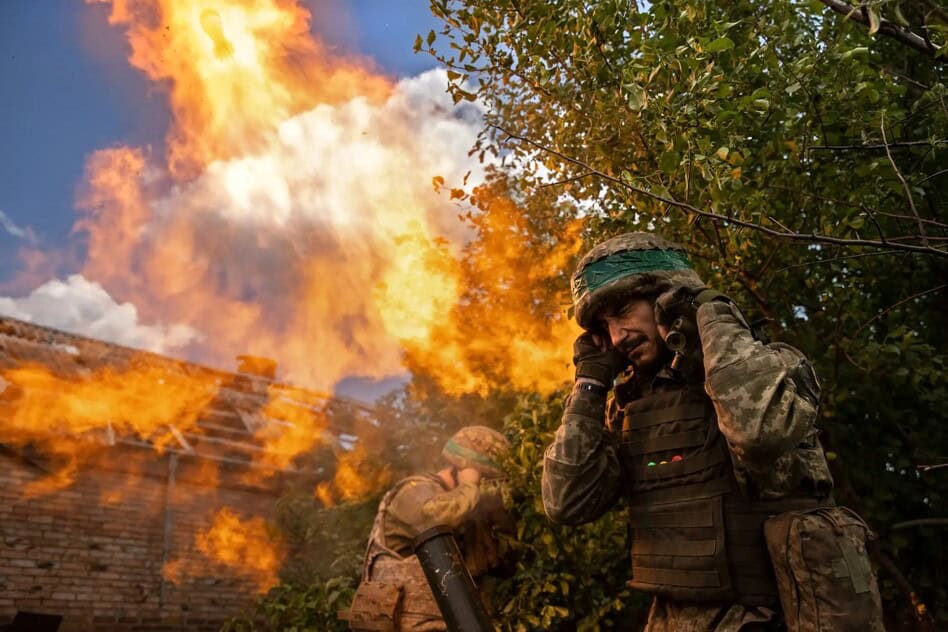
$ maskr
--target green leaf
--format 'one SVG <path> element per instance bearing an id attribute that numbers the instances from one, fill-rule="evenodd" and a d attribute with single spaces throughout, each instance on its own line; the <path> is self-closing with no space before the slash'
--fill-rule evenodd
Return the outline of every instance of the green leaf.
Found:
<path id="1" fill-rule="evenodd" d="M 426 40 L 429 47 L 434 43 L 436 39 L 436 35 L 434 30 L 430 30 L 427 36 Z"/>
<path id="2" fill-rule="evenodd" d="M 636 83 L 632 83 L 630 84 L 626 84 L 627 102 L 630 109 L 634 111 L 638 111 L 646 107 L 647 103 L 647 93 L 643 87 Z"/>
<path id="3" fill-rule="evenodd" d="M 680 154 L 672 149 L 662 154 L 659 161 L 659 165 L 662 171 L 667 175 L 672 176 L 680 164 Z"/>
<path id="4" fill-rule="evenodd" d="M 709 53 L 715 53 L 728 50 L 734 47 L 734 42 L 729 37 L 725 36 L 713 41 L 706 46 L 704 50 Z"/>
<path id="5" fill-rule="evenodd" d="M 870 24 L 869 34 L 872 35 L 876 34 L 879 30 L 881 26 L 881 17 L 877 8 L 871 6 L 866 8 Z"/>
<path id="6" fill-rule="evenodd" d="M 855 56 L 868 56 L 869 52 L 868 47 L 856 47 L 846 52 L 841 55 L 841 59 L 847 60 Z"/>

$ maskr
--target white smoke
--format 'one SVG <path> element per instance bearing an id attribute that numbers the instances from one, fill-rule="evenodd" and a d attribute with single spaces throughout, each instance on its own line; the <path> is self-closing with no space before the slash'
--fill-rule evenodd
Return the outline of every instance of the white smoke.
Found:
<path id="1" fill-rule="evenodd" d="M 80 275 L 71 275 L 65 281 L 53 279 L 36 288 L 28 295 L 20 298 L 0 297 L 0 314 L 69 332 L 128 346 L 160 353 L 165 353 L 184 347 L 200 338 L 200 334 L 190 327 L 182 325 L 147 325 L 140 322 L 136 307 L 129 303 L 117 303 L 98 283 L 92 282 Z"/>
<path id="2" fill-rule="evenodd" d="M 32 245 L 36 243 L 36 237 L 29 227 L 24 228 L 17 225 L 7 214 L 0 210 L 0 227 L 8 234 L 13 237 L 27 242 Z"/>
<path id="3" fill-rule="evenodd" d="M 67 281 L 50 281 L 22 299 L 0 298 L 0 312 L 68 330 L 158 352 L 182 351 L 190 358 L 213 363 L 228 361 L 235 344 L 253 345 L 257 340 L 253 327 L 223 343 L 226 325 L 219 310 L 191 308 L 186 297 L 210 291 L 260 308 L 260 324 L 281 331 L 296 357 L 271 349 L 291 380 L 324 388 L 347 376 L 383 377 L 402 374 L 400 338 L 409 338 L 443 316 L 451 304 L 419 300 L 448 281 L 428 278 L 412 287 L 399 312 L 379 313 L 374 297 L 391 283 L 388 270 L 422 266 L 412 257 L 417 242 L 405 242 L 405 235 L 423 235 L 427 243 L 446 243 L 456 252 L 470 236 L 447 192 L 436 193 L 431 180 L 440 175 L 447 186 L 475 185 L 484 179 L 484 165 L 468 155 L 483 125 L 484 106 L 476 102 L 455 105 L 446 90 L 446 71 L 435 70 L 397 82 L 388 98 L 378 103 L 361 97 L 337 104 L 322 104 L 290 118 L 243 155 L 213 162 L 198 177 L 160 192 L 148 187 L 142 190 L 149 217 L 139 234 L 132 260 L 114 262 L 117 269 L 157 271 L 162 268 L 141 264 L 137 254 L 159 249 L 173 253 L 177 243 L 190 245 L 175 261 L 198 262 L 159 279 L 135 277 L 150 295 L 133 298 L 152 325 L 143 324 L 134 303 L 118 303 L 98 282 L 123 299 L 126 293 L 107 278 L 70 277 Z M 306 298 L 297 296 L 302 287 L 309 288 Z M 163 292 L 173 292 L 173 300 L 166 301 Z"/>
<path id="4" fill-rule="evenodd" d="M 379 217 L 403 217 L 416 208 L 437 232 L 459 243 L 466 234 L 445 194 L 436 194 L 431 179 L 440 175 L 448 185 L 459 185 L 469 170 L 468 185 L 482 181 L 484 165 L 467 155 L 483 123 L 483 105 L 476 103 L 455 104 L 446 92 L 447 78 L 444 70 L 432 70 L 397 83 L 391 96 L 379 105 L 360 97 L 340 104 L 321 105 L 284 121 L 265 146 L 246 156 L 210 164 L 204 174 L 164 199 L 159 206 L 167 212 L 180 212 L 181 208 L 213 211 L 230 220 L 283 228 L 295 220 L 337 229 L 393 234 L 401 227 L 378 225 Z M 396 212 L 384 212 L 386 206 L 395 208 Z"/>

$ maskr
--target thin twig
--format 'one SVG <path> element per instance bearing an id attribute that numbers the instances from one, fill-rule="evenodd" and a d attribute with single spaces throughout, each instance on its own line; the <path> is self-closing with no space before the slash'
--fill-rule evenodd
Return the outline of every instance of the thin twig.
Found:
<path id="1" fill-rule="evenodd" d="M 870 144 L 848 145 L 812 145 L 807 149 L 812 150 L 847 151 L 870 150 L 885 150 L 887 147 L 892 148 L 925 146 L 932 147 L 948 143 L 948 139 L 937 139 L 935 140 L 901 141 L 888 144 Z"/>
<path id="2" fill-rule="evenodd" d="M 885 113 L 882 111 L 880 126 L 883 142 L 886 148 L 886 154 L 891 165 L 903 187 L 912 213 L 916 220 L 920 237 L 924 246 L 929 245 L 925 230 L 914 201 L 914 197 L 908 184 L 898 167 L 892 156 L 886 136 L 885 125 Z"/>
<path id="3" fill-rule="evenodd" d="M 824 263 L 829 263 L 843 260 L 873 256 L 877 256 L 885 254 L 891 255 L 894 254 L 907 254 L 905 253 L 893 253 L 885 251 L 874 251 L 872 252 L 862 253 L 812 260 L 786 266 L 778 269 L 773 273 L 776 274 L 788 270 L 801 267 L 807 267 L 811 265 L 816 265 Z"/>
<path id="4" fill-rule="evenodd" d="M 872 214 L 901 219 L 907 219 L 914 222 L 915 218 L 913 216 L 890 213 L 866 206 L 864 203 L 851 201 L 833 197 L 822 195 L 807 191 L 802 191 L 796 188 L 772 184 L 760 183 L 761 188 L 797 193 L 816 200 L 832 203 L 859 209 L 868 214 Z M 926 224 L 948 229 L 948 224 L 930 219 L 923 218 L 920 220 Z M 938 172 L 919 182 L 919 184 L 942 173 Z M 948 172 L 947 168 L 944 172 Z"/>
<path id="5" fill-rule="evenodd" d="M 768 219 L 772 222 L 777 225 L 788 233 L 793 232 L 787 227 L 772 216 L 768 216 Z"/>
<path id="6" fill-rule="evenodd" d="M 943 464 L 921 465 L 916 466 L 916 470 L 923 473 L 930 471 L 941 469 L 948 468 L 948 463 L 941 463 Z"/>
<path id="7" fill-rule="evenodd" d="M 894 524 L 889 527 L 889 530 L 896 530 L 913 527 L 934 526 L 948 526 L 948 518 L 925 518 L 923 519 L 916 519 L 899 522 Z"/>
<path id="8" fill-rule="evenodd" d="M 948 173 L 948 169 L 942 169 L 918 181 L 917 185 L 920 185 L 938 176 Z"/>
<path id="9" fill-rule="evenodd" d="M 928 42 L 923 37 L 884 18 L 881 18 L 878 33 L 889 36 L 914 49 L 933 58 L 937 49 Z M 819 0 L 834 11 L 853 21 L 868 26 L 870 21 L 859 9 L 842 0 Z"/>
<path id="10" fill-rule="evenodd" d="M 904 219 L 913 221 L 917 218 L 908 215 L 891 213 L 875 210 L 874 213 L 882 216 L 900 219 Z M 923 218 L 921 218 L 921 221 L 926 224 L 930 224 L 942 228 L 948 229 L 948 224 L 934 220 Z"/>
<path id="11" fill-rule="evenodd" d="M 566 184 L 591 176 L 596 174 L 592 172 L 587 172 L 566 179 L 554 182 L 546 183 L 539 185 L 540 189 Z"/>
<path id="12" fill-rule="evenodd" d="M 874 316 L 865 322 L 855 331 L 851 337 L 854 341 L 858 336 L 867 326 L 883 317 L 888 313 L 902 305 L 913 300 L 929 294 L 934 293 L 943 289 L 948 288 L 948 283 L 947 283 L 917 293 L 900 300 L 879 312 Z"/>
<path id="13" fill-rule="evenodd" d="M 582 161 L 578 160 L 523 136 L 515 134 L 498 125 L 488 123 L 490 127 L 506 134 L 508 138 L 522 141 L 535 148 L 556 156 L 569 163 L 583 168 L 604 180 L 646 197 L 680 209 L 686 212 L 718 222 L 752 229 L 764 234 L 783 239 L 807 243 L 821 243 L 855 247 L 868 247 L 924 253 L 948 258 L 948 251 L 933 247 L 908 244 L 893 244 L 875 240 L 839 238 L 826 235 L 821 235 L 815 232 L 808 234 L 780 231 L 732 216 L 704 210 L 672 198 L 654 193 L 599 170 Z"/>

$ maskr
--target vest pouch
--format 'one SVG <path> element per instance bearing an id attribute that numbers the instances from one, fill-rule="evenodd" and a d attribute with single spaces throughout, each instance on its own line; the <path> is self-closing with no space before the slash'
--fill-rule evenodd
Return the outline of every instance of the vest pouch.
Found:
<path id="1" fill-rule="evenodd" d="M 821 507 L 813 509 L 785 512 L 768 519 L 764 524 L 764 535 L 776 576 L 779 596 L 789 632 L 883 632 L 881 600 L 876 578 L 867 553 L 867 543 L 876 537 L 868 526 L 856 513 L 844 507 Z"/>
<path id="2" fill-rule="evenodd" d="M 734 593 L 725 546 L 725 531 L 722 496 L 712 495 L 702 498 L 684 499 L 661 503 L 655 501 L 630 506 L 629 512 L 632 546 L 632 579 L 627 584 L 634 589 L 683 601 L 720 601 L 734 599 Z"/>
<path id="3" fill-rule="evenodd" d="M 357 589 L 350 609 L 339 613 L 339 619 L 349 620 L 349 630 L 371 632 L 394 632 L 398 629 L 402 606 L 402 588 L 398 585 L 368 580 L 362 582 Z"/>

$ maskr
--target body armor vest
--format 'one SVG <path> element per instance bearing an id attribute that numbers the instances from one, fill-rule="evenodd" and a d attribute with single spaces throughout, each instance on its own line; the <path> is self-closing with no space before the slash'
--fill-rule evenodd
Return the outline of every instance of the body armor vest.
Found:
<path id="1" fill-rule="evenodd" d="M 764 605 L 777 604 L 777 589 L 763 534 L 763 522 L 771 516 L 793 509 L 814 507 L 824 503 L 812 498 L 790 498 L 773 501 L 749 500 L 738 486 L 726 442 L 719 430 L 713 406 L 706 394 L 694 387 L 651 394 L 626 404 L 612 426 L 619 441 L 619 454 L 629 480 L 625 487 L 628 493 L 632 567 L 631 588 L 684 601 L 709 601 Z"/>
<path id="2" fill-rule="evenodd" d="M 445 630 L 441 613 L 417 556 L 413 554 L 403 555 L 388 546 L 385 536 L 385 517 L 388 507 L 395 496 L 406 484 L 417 481 L 429 481 L 434 480 L 443 487 L 443 483 L 437 477 L 423 476 L 411 476 L 400 481 L 385 495 L 380 503 L 369 538 L 363 568 L 362 582 L 376 582 L 397 586 L 401 593 L 401 603 L 398 630 L 411 630 L 415 632 Z"/>

